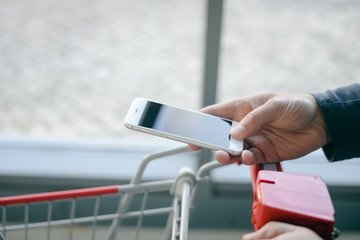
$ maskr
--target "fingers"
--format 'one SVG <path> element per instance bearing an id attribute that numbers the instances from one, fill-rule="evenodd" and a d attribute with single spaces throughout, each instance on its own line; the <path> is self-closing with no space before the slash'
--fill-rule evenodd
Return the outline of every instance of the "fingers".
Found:
<path id="1" fill-rule="evenodd" d="M 253 155 L 249 150 L 244 150 L 240 156 L 232 156 L 226 152 L 224 151 L 216 151 L 215 155 L 215 159 L 219 162 L 225 165 L 228 164 L 235 163 L 233 162 L 243 163 L 247 165 L 250 165 L 247 163 L 251 162 L 251 164 L 254 160 Z M 244 158 L 245 155 L 245 160 Z"/>
<path id="2" fill-rule="evenodd" d="M 189 146 L 190 150 L 195 151 L 197 151 L 201 149 L 202 148 L 194 145 L 188 144 L 188 148 Z"/>
<path id="3" fill-rule="evenodd" d="M 285 223 L 277 222 L 269 222 L 260 229 L 258 231 L 244 235 L 242 239 L 245 240 L 250 240 L 267 239 L 271 239 L 276 237 L 282 234 L 287 232 L 292 231 L 296 228 L 296 226 Z"/>
<path id="4" fill-rule="evenodd" d="M 232 118 L 237 110 L 238 112 L 238 109 L 236 109 L 234 101 L 227 101 L 229 102 L 224 102 L 208 106 L 200 110 L 200 112 L 216 116 L 224 118 L 236 120 Z"/>
<path id="5" fill-rule="evenodd" d="M 238 139 L 243 139 L 254 134 L 263 126 L 267 123 L 274 121 L 278 116 L 279 111 L 281 111 L 284 104 L 281 100 L 274 98 L 274 94 L 260 94 L 251 96 L 237 99 L 208 106 L 200 110 L 200 112 L 224 118 L 231 119 L 235 121 L 239 121 L 239 124 L 233 129 L 231 133 L 234 138 Z"/>
<path id="6" fill-rule="evenodd" d="M 263 104 L 263 102 L 265 102 L 267 97 L 269 97 L 268 95 L 260 94 L 261 95 L 241 98 L 208 106 L 199 111 L 208 114 L 217 116 L 223 118 L 230 119 L 235 121 L 239 121 L 245 117 L 245 115 L 252 111 L 252 110 L 258 106 Z"/>
<path id="7" fill-rule="evenodd" d="M 241 161 L 241 157 L 239 156 L 232 156 L 226 152 L 220 150 L 215 152 L 215 159 L 219 162 L 225 165 L 228 164 L 230 164 L 236 162 Z"/>
<path id="8" fill-rule="evenodd" d="M 321 240 L 321 238 L 313 231 L 311 229 L 286 223 L 272 221 L 274 222 L 269 222 L 257 231 L 249 234 L 244 235 L 242 239 L 245 240 L 258 240 L 263 239 L 284 240 L 301 240 L 305 239 L 310 240 Z"/>
<path id="9" fill-rule="evenodd" d="M 219 162 L 225 165 L 237 162 L 240 163 L 247 165 L 253 165 L 258 163 L 262 163 L 266 162 L 266 160 L 263 156 L 262 152 L 259 150 L 255 148 L 247 150 L 243 150 L 240 156 L 233 156 L 224 151 L 216 151 L 215 155 L 215 159 Z"/>
<path id="10" fill-rule="evenodd" d="M 250 150 L 245 150 L 243 151 L 241 156 L 242 160 L 242 163 L 246 165 L 252 165 L 256 164 L 257 160 L 255 152 L 256 152 L 256 149 L 252 149 Z"/>
<path id="11" fill-rule="evenodd" d="M 283 108 L 282 107 L 281 102 L 278 102 L 271 99 L 264 104 L 253 110 L 244 117 L 239 123 L 231 132 L 232 137 L 239 139 L 244 139 L 255 134 L 257 132 L 265 125 L 274 121 L 278 118 Z"/>
<path id="12" fill-rule="evenodd" d="M 274 121 L 279 117 L 279 114 L 282 110 L 284 104 L 279 100 L 274 101 L 270 94 L 264 95 L 253 96 L 248 99 L 237 99 L 239 100 L 225 102 L 209 106 L 200 110 L 201 112 L 221 117 L 240 121 L 238 125 L 231 130 L 231 136 L 237 139 L 245 139 L 253 136 L 265 125 Z M 264 144 L 252 144 L 253 148 L 250 148 L 242 153 L 241 156 L 231 156 L 225 152 L 221 151 L 216 153 L 215 157 L 220 163 L 227 164 L 240 161 L 247 165 L 249 165 L 264 162 L 268 162 L 264 156 L 264 153 L 256 146 L 260 146 Z M 189 144 L 190 149 L 195 150 L 199 150 L 200 148 Z"/>
<path id="13" fill-rule="evenodd" d="M 262 136 L 256 135 L 257 136 L 252 136 L 248 138 L 244 141 L 244 149 L 240 156 L 232 156 L 225 152 L 221 151 L 217 151 L 215 155 L 216 160 L 223 164 L 228 164 L 241 161 L 240 162 L 245 165 L 253 165 L 261 163 L 265 163 L 278 162 L 281 160 L 276 151 L 274 151 L 275 148 L 270 141 L 266 138 Z"/>
<path id="14" fill-rule="evenodd" d="M 230 164 L 235 162 L 242 163 L 242 160 L 241 156 L 233 156 L 224 151 L 220 150 L 215 152 L 215 159 L 221 163 L 225 165 Z M 191 150 L 196 151 L 200 150 L 202 148 L 192 145 L 188 145 Z M 251 156 L 249 157 L 247 157 L 247 162 L 251 162 Z"/>

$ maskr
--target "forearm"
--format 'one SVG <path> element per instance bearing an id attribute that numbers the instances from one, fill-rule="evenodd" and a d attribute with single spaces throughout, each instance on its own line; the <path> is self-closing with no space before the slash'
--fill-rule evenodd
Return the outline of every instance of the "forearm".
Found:
<path id="1" fill-rule="evenodd" d="M 343 87 L 333 90 L 328 90 L 323 93 L 317 93 L 313 94 L 323 115 L 329 135 L 330 141 L 323 147 L 326 157 L 331 161 L 336 161 L 360 156 L 360 84 L 356 83 L 349 86 Z"/>

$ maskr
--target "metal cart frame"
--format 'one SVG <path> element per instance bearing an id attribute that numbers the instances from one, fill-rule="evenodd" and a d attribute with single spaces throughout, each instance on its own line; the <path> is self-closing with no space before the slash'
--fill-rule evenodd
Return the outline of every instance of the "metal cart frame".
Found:
<path id="1" fill-rule="evenodd" d="M 144 172 L 149 163 L 154 160 L 189 151 L 188 146 L 175 148 L 151 154 L 144 157 L 135 174 L 129 184 L 62 191 L 46 193 L 31 194 L 16 196 L 4 197 L 0 198 L 1 221 L 0 232 L 0 240 L 11 240 L 11 238 L 6 238 L 9 232 L 20 229 L 24 231 L 23 235 L 26 240 L 30 239 L 29 234 L 29 230 L 37 228 L 46 228 L 46 239 L 52 239 L 52 228 L 59 226 L 69 226 L 69 239 L 73 239 L 73 228 L 75 224 L 92 224 L 92 228 L 91 239 L 96 239 L 96 229 L 100 221 L 112 221 L 107 231 L 106 239 L 111 240 L 117 239 L 118 232 L 121 227 L 124 220 L 128 218 L 137 218 L 136 231 L 135 239 L 139 239 L 139 235 L 144 216 L 164 214 L 168 214 L 168 219 L 164 230 L 162 239 L 183 240 L 187 240 L 188 232 L 190 207 L 194 201 L 199 182 L 208 180 L 208 171 L 223 166 L 215 161 L 207 163 L 200 167 L 195 174 L 190 168 L 186 167 L 181 168 L 178 175 L 175 179 L 141 182 Z M 149 193 L 168 190 L 173 197 L 172 206 L 150 209 L 145 208 L 146 203 Z M 111 214 L 99 214 L 99 207 L 102 197 L 114 194 L 119 197 L 119 204 L 116 212 Z M 91 216 L 79 217 L 75 215 L 77 201 L 84 198 L 93 198 L 95 202 L 93 212 Z M 70 210 L 70 214 L 68 219 L 53 219 L 53 204 L 58 201 L 69 201 L 71 205 Z M 39 204 L 43 204 L 47 210 L 46 220 L 39 222 L 33 222 L 29 221 L 29 207 L 34 204 Z M 8 208 L 21 206 L 24 210 L 24 222 L 20 223 L 12 223 L 8 220 Z M 134 195 L 139 193 L 143 194 L 140 208 L 135 211 L 129 211 L 129 207 Z"/>

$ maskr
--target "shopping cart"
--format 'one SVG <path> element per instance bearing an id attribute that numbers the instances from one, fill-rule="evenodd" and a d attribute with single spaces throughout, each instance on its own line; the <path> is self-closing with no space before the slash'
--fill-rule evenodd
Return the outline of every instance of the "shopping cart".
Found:
<path id="1" fill-rule="evenodd" d="M 1 223 L 0 232 L 0 240 L 25 239 L 103 239 L 113 240 L 118 239 L 140 239 L 144 218 L 155 216 L 162 216 L 165 220 L 165 227 L 162 232 L 162 239 L 173 239 L 186 240 L 188 235 L 188 224 L 190 207 L 195 198 L 198 183 L 208 180 L 208 171 L 223 166 L 215 161 L 205 164 L 199 168 L 195 175 L 189 167 L 181 168 L 178 175 L 175 179 L 143 182 L 141 180 L 145 169 L 151 161 L 165 157 L 189 151 L 187 146 L 154 153 L 144 157 L 136 173 L 129 184 L 44 193 L 5 197 L 0 198 Z M 172 201 L 169 205 L 149 208 L 147 202 L 149 196 L 160 192 L 170 194 Z M 127 221 L 134 221 L 134 235 L 129 236 L 124 233 Z M 106 208 L 110 200 L 114 199 L 118 202 L 112 211 Z M 12 214 L 22 215 L 23 222 L 14 221 Z M 91 206 L 92 211 L 81 211 L 83 205 Z M 86 228 L 88 235 L 76 235 Z M 41 215 L 40 219 L 32 217 L 34 212 Z M 60 205 L 69 211 L 58 211 Z M 136 207 L 131 206 L 133 202 L 138 202 Z"/>

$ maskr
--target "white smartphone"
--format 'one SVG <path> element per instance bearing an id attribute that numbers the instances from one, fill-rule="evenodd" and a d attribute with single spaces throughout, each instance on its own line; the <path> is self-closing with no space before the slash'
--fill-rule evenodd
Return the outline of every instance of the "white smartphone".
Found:
<path id="1" fill-rule="evenodd" d="M 131 129 L 174 140 L 198 146 L 215 150 L 223 150 L 232 155 L 240 155 L 243 148 L 243 141 L 230 138 L 230 131 L 237 123 L 237 122 L 198 112 L 183 109 L 155 102 L 142 98 L 137 98 L 132 103 L 124 122 L 125 126 Z"/>

